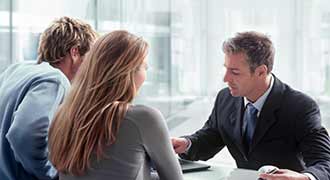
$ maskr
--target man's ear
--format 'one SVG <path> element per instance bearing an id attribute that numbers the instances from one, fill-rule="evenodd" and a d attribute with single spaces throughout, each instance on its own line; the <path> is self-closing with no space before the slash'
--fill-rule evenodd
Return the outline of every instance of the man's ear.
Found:
<path id="1" fill-rule="evenodd" d="M 267 76 L 267 73 L 268 69 L 266 65 L 261 65 L 257 67 L 256 70 L 255 70 L 258 76 Z"/>
<path id="2" fill-rule="evenodd" d="M 75 61 L 80 58 L 80 54 L 78 48 L 75 46 L 70 49 L 70 54 L 71 58 Z"/>

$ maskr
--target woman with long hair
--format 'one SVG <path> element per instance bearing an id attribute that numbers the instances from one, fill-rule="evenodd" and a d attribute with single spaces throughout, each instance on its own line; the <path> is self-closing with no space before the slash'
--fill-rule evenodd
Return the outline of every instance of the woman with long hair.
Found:
<path id="1" fill-rule="evenodd" d="M 183 179 L 179 164 L 172 147 L 164 118 L 159 111 L 143 105 L 133 105 L 132 101 L 146 77 L 148 44 L 143 39 L 124 31 L 114 31 L 99 38 L 86 57 L 74 80 L 70 91 L 56 115 L 49 132 L 49 142 L 50 160 L 59 172 L 60 180 L 86 179 L 101 180 L 107 179 L 124 180 L 143 180 L 152 178 L 151 161 L 154 165 L 160 179 L 179 180 Z"/>

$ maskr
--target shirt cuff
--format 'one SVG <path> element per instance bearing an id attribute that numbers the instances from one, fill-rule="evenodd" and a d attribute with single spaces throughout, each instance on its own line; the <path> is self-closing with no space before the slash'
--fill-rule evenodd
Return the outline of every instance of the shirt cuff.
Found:
<path id="1" fill-rule="evenodd" d="M 310 180 L 316 180 L 316 178 L 310 173 L 302 173 L 307 176 L 308 176 Z"/>
<path id="2" fill-rule="evenodd" d="M 192 143 L 190 139 L 188 138 L 184 138 L 188 141 L 188 145 L 185 151 L 184 150 L 184 154 L 187 154 L 189 150 L 191 147 Z"/>

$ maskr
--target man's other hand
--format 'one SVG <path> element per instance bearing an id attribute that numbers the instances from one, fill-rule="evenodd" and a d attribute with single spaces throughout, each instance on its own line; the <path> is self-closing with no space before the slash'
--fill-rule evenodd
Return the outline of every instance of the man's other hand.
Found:
<path id="1" fill-rule="evenodd" d="M 276 173 L 272 174 L 267 174 L 263 173 L 259 175 L 259 177 L 265 180 L 310 180 L 308 176 L 304 174 L 303 174 L 293 171 L 285 169 L 279 169 Z"/>
<path id="2" fill-rule="evenodd" d="M 188 140 L 184 138 L 180 138 L 172 137 L 171 139 L 174 150 L 177 154 L 180 154 L 185 152 L 186 151 L 189 144 L 189 141 Z"/>

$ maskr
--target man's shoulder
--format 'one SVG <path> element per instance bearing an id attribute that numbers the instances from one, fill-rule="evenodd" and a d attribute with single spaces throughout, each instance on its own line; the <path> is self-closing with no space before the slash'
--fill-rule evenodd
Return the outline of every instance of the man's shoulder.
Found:
<path id="1" fill-rule="evenodd" d="M 54 68 L 53 68 L 48 64 L 38 64 L 34 62 L 18 62 L 20 63 L 15 63 L 8 66 L 5 70 L 3 74 L 4 74 L 9 77 L 12 76 L 20 77 L 31 76 L 40 76 L 45 74 L 52 75 L 57 75 L 60 73 Z"/>
<path id="2" fill-rule="evenodd" d="M 221 100 L 222 101 L 233 101 L 239 99 L 239 97 L 236 97 L 232 96 L 228 87 L 221 89 L 218 93 L 216 99 L 217 101 Z"/>
<path id="3" fill-rule="evenodd" d="M 28 80 L 32 80 L 38 83 L 45 82 L 51 82 L 63 85 L 68 85 L 69 81 L 66 77 L 63 72 L 62 72 L 58 69 L 53 67 L 47 63 L 35 64 L 37 63 L 21 63 L 17 65 L 16 64 L 17 70 L 16 74 L 20 79 L 20 77 L 25 78 Z"/>
<path id="4" fill-rule="evenodd" d="M 230 91 L 228 87 L 224 87 L 226 88 L 222 88 L 218 93 L 218 96 L 231 96 Z"/>
<path id="5" fill-rule="evenodd" d="M 70 88 L 70 82 L 61 71 L 53 67 L 48 64 L 39 64 L 33 63 L 27 62 L 29 63 L 22 62 L 24 63 L 18 63 L 10 65 L 5 71 L 2 75 L 2 86 L 8 88 L 12 90 L 19 89 L 28 89 L 31 87 L 38 86 L 38 85 L 46 82 L 49 83 L 54 83 L 66 89 Z"/>
<path id="6" fill-rule="evenodd" d="M 214 105 L 215 105 L 217 109 L 229 109 L 234 108 L 237 104 L 238 103 L 242 102 L 242 97 L 236 97 L 232 96 L 228 87 L 221 89 L 218 93 L 215 100 Z"/>
<path id="7" fill-rule="evenodd" d="M 316 105 L 316 103 L 314 99 L 312 97 L 305 93 L 300 90 L 295 89 L 288 85 L 288 84 L 281 82 L 283 86 L 283 95 L 282 99 L 284 102 L 285 103 L 290 104 L 293 106 L 291 107 L 296 107 L 308 105 Z"/>
<path id="8" fill-rule="evenodd" d="M 58 69 L 53 67 L 47 63 L 43 63 L 41 64 L 34 64 L 31 68 L 33 67 L 33 72 L 32 70 L 31 75 L 43 81 L 53 81 L 59 83 L 63 83 L 67 81 L 68 81 L 63 72 Z"/>

